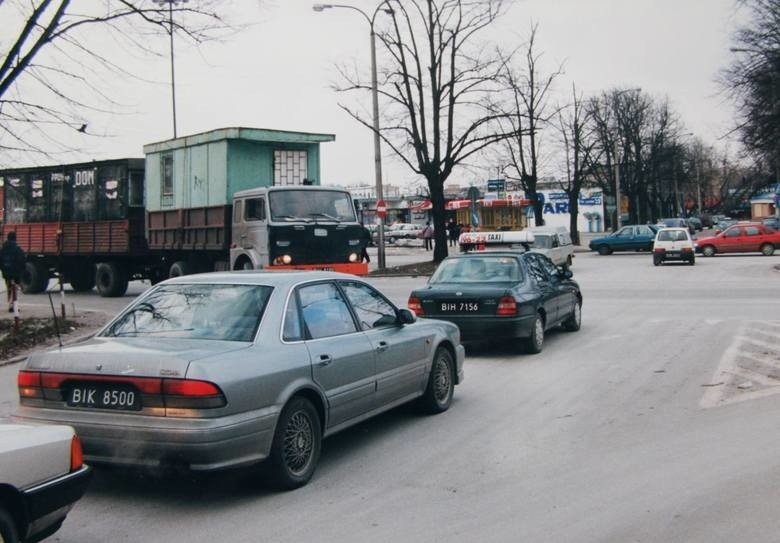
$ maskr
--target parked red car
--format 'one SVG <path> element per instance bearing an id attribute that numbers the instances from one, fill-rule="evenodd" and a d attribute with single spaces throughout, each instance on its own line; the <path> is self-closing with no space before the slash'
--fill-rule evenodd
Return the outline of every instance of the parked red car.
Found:
<path id="1" fill-rule="evenodd" d="M 776 247 L 780 246 L 780 231 L 775 230 L 761 223 L 739 223 L 731 226 L 716 236 L 699 239 L 697 243 L 699 252 L 706 256 L 712 256 L 718 253 L 759 252 L 769 257 L 774 253 Z"/>

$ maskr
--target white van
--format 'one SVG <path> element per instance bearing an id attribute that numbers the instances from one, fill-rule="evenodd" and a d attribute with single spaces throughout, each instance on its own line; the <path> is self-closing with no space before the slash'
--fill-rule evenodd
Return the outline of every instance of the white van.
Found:
<path id="1" fill-rule="evenodd" d="M 573 263 L 574 249 L 569 231 L 565 227 L 543 226 L 533 227 L 527 229 L 533 234 L 534 240 L 530 250 L 546 255 L 555 265 L 562 266 L 571 266 Z"/>

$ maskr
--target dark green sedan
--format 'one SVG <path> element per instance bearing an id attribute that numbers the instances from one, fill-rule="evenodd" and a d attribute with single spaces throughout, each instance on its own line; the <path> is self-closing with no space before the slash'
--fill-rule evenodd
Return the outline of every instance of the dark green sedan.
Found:
<path id="1" fill-rule="evenodd" d="M 545 255 L 531 252 L 502 251 L 498 252 L 475 252 L 449 257 L 442 262 L 426 286 L 411 293 L 407 306 L 419 317 L 450 321 L 459 327 L 462 341 L 521 338 L 530 353 L 539 353 L 543 347 L 545 331 L 559 325 L 570 331 L 578 331 L 581 325 L 582 297 L 579 286 L 572 278 L 571 270 L 556 267 Z"/>
<path id="2" fill-rule="evenodd" d="M 606 236 L 595 238 L 589 243 L 590 249 L 596 251 L 601 255 L 608 255 L 615 251 L 652 251 L 654 239 L 659 227 L 654 225 L 628 225 L 622 227 L 615 232 Z"/>

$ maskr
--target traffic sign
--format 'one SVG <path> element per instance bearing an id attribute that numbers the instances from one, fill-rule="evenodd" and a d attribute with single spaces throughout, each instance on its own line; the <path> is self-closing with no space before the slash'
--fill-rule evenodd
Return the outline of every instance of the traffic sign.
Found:
<path id="1" fill-rule="evenodd" d="M 376 210 L 377 214 L 379 217 L 384 219 L 386 217 L 387 211 L 386 205 L 384 200 L 379 200 L 377 203 Z"/>

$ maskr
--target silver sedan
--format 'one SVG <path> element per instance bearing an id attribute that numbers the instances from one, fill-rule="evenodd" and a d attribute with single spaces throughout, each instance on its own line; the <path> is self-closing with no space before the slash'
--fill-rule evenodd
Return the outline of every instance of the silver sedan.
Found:
<path id="1" fill-rule="evenodd" d="M 183 466 L 193 470 L 213 470 L 266 462 L 276 487 L 293 488 L 306 484 L 315 472 L 323 438 L 400 404 L 415 400 L 428 412 L 439 413 L 450 407 L 455 385 L 462 381 L 464 352 L 456 325 L 441 321 L 418 321 L 410 311 L 396 308 L 379 291 L 354 276 L 325 272 L 266 272 L 252 271 L 192 275 L 161 282 L 137 299 L 91 339 L 81 344 L 31 355 L 19 372 L 20 406 L 14 417 L 21 421 L 66 423 L 76 428 L 83 442 L 85 458 L 92 463 L 152 467 Z"/>

